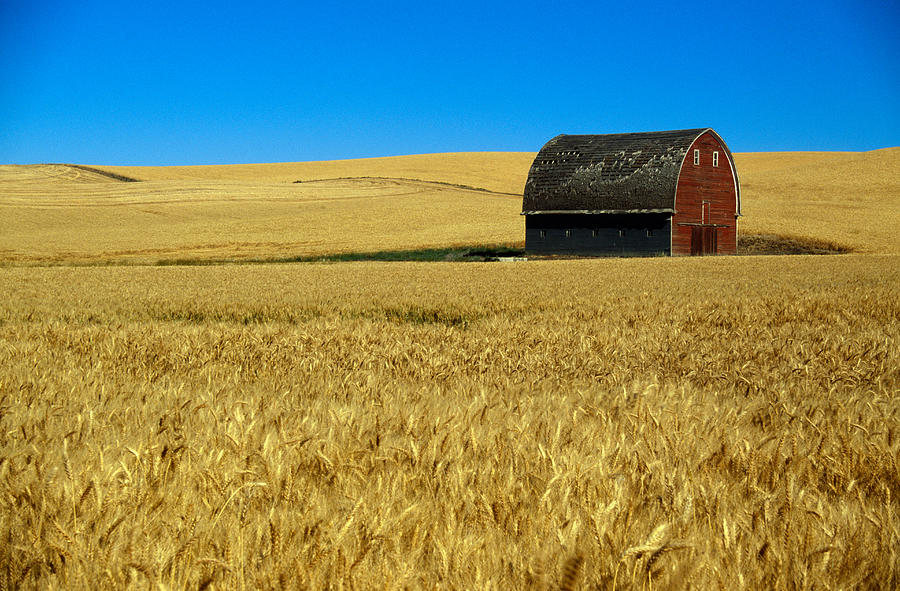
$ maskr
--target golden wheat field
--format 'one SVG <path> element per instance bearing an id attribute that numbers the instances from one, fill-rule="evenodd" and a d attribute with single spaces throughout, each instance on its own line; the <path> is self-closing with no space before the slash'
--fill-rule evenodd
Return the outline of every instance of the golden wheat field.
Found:
<path id="1" fill-rule="evenodd" d="M 469 244 L 519 244 L 522 240 L 519 197 L 532 154 L 451 154 L 325 163 L 165 168 L 0 167 L 0 589 L 891 589 L 900 586 L 900 249 L 894 230 L 900 214 L 900 149 L 850 154 L 737 154 L 744 193 L 743 233 L 789 236 L 844 245 L 847 255 L 558 260 L 506 263 L 378 262 L 154 266 L 160 259 L 276 259 L 281 256 Z"/>

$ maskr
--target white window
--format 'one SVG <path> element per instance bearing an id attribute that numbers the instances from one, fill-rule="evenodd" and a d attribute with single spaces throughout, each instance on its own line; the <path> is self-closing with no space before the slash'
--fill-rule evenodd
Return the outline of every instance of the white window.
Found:
<path id="1" fill-rule="evenodd" d="M 647 230 L 646 231 L 646 236 L 649 238 L 653 237 L 653 231 L 649 229 Z"/>
<path id="2" fill-rule="evenodd" d="M 625 235 L 625 231 L 624 229 L 620 229 L 619 231 L 619 235 L 620 237 L 624 237 Z"/>
<path id="3" fill-rule="evenodd" d="M 545 238 L 546 236 L 546 230 L 543 230 L 543 229 L 539 231 L 539 237 L 541 238 Z"/>
<path id="4" fill-rule="evenodd" d="M 718 167 L 718 161 L 719 153 L 718 151 L 714 151 L 713 154 L 713 165 L 714 167 Z"/>
<path id="5" fill-rule="evenodd" d="M 565 232 L 566 238 L 570 238 L 571 236 L 571 230 L 569 229 L 568 228 Z"/>
<path id="6" fill-rule="evenodd" d="M 695 148 L 693 158 L 694 156 L 694 165 L 699 165 L 700 163 L 700 150 Z"/>
<path id="7" fill-rule="evenodd" d="M 599 234 L 599 232 L 597 229 L 593 229 L 592 232 L 592 237 L 597 238 Z"/>

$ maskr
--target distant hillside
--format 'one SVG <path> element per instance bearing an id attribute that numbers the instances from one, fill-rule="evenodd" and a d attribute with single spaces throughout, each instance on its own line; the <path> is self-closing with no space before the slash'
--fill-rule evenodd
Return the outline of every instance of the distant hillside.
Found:
<path id="1" fill-rule="evenodd" d="M 135 167 L 64 165 L 0 166 L 0 264 L 136 262 L 150 263 L 174 259 L 252 259 L 486 244 L 522 244 L 521 194 L 534 153 L 452 153 L 320 162 L 174 167 Z M 754 153 L 734 155 L 742 186 L 743 217 L 739 220 L 739 233 L 836 244 L 856 251 L 900 253 L 896 229 L 900 220 L 900 147 L 861 153 Z"/>
<path id="2" fill-rule="evenodd" d="M 472 186 L 498 192 L 508 192 L 521 194 L 534 153 L 471 152 L 463 153 L 430 154 L 363 159 L 311 162 L 231 165 L 158 167 L 121 167 L 111 166 L 97 167 L 111 172 L 144 180 L 210 180 L 264 182 L 287 182 L 346 177 L 390 177 L 409 178 Z"/>
<path id="3" fill-rule="evenodd" d="M 25 166 L 7 165 L 0 165 L 0 183 L 21 185 L 46 186 L 57 183 L 93 183 L 116 182 L 134 182 L 136 179 L 122 175 L 110 170 L 72 164 L 38 164 Z"/>
<path id="4" fill-rule="evenodd" d="M 771 233 L 818 238 L 836 242 L 864 252 L 900 252 L 900 239 L 896 231 L 900 218 L 900 147 L 860 153 L 760 153 L 735 155 L 743 192 L 743 215 L 738 229 L 752 233 Z"/>

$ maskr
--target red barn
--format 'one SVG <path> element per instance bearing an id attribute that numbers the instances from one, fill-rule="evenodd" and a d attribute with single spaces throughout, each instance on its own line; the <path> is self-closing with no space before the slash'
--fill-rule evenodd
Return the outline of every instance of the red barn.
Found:
<path id="1" fill-rule="evenodd" d="M 541 149 L 531 167 L 523 196 L 523 213 L 526 223 L 526 252 L 533 254 L 626 255 L 680 255 L 735 254 L 737 239 L 737 219 L 740 215 L 740 186 L 732 155 L 722 138 L 711 128 L 685 130 L 602 135 L 561 135 L 552 139 Z"/>

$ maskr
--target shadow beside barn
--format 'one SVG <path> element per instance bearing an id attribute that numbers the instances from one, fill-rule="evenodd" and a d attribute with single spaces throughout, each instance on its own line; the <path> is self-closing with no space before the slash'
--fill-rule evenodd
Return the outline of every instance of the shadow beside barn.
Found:
<path id="1" fill-rule="evenodd" d="M 738 235 L 737 255 L 810 255 L 846 254 L 853 250 L 848 247 L 828 241 L 814 238 L 778 235 L 772 234 L 749 234 L 747 235 Z"/>

